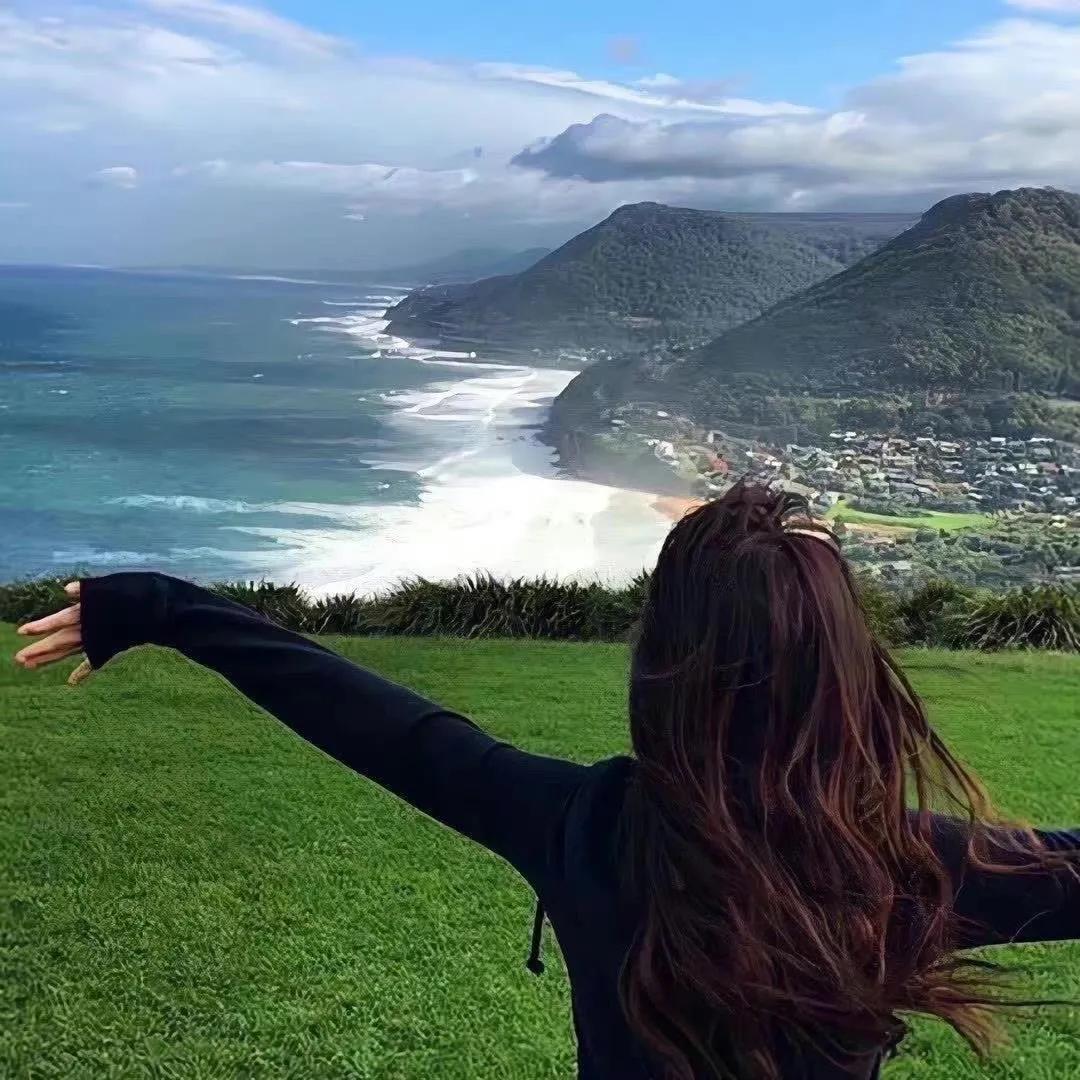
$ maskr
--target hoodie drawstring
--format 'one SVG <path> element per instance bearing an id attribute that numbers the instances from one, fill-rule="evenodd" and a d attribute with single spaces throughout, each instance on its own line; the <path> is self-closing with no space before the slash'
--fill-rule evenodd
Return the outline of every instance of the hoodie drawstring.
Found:
<path id="1" fill-rule="evenodd" d="M 541 957 L 543 928 L 545 919 L 545 913 L 542 903 L 538 896 L 536 904 L 532 934 L 530 954 L 526 963 L 527 969 L 537 976 L 541 975 L 545 970 L 545 966 Z"/>

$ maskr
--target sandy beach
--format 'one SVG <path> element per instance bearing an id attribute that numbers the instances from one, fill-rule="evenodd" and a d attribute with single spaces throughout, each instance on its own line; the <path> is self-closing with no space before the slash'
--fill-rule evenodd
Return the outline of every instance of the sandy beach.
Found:
<path id="1" fill-rule="evenodd" d="M 664 495 L 657 498 L 651 503 L 653 509 L 672 522 L 677 522 L 690 510 L 702 504 L 702 500 L 688 497 Z"/>

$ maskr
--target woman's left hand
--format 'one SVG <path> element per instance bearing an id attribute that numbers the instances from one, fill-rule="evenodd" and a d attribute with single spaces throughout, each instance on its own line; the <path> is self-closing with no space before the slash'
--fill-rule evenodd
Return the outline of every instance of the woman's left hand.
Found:
<path id="1" fill-rule="evenodd" d="M 15 656 L 15 662 L 29 670 L 57 662 L 82 651 L 81 606 L 78 601 L 80 594 L 80 582 L 74 581 L 65 585 L 65 592 L 76 600 L 74 604 L 51 615 L 20 625 L 17 631 L 20 635 L 48 635 L 20 650 Z M 88 677 L 93 669 L 85 658 L 73 671 L 67 680 L 70 685 L 76 685 Z"/>

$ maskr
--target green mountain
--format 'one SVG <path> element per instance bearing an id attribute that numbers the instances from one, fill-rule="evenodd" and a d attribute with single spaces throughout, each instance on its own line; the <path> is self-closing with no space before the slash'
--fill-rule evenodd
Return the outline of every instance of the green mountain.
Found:
<path id="1" fill-rule="evenodd" d="M 553 408 L 550 430 L 564 449 L 570 435 L 590 438 L 605 431 L 611 411 L 629 403 L 662 409 L 715 427 L 802 427 L 819 431 L 841 423 L 888 429 L 933 429 L 958 433 L 1043 431 L 1080 439 L 1080 195 L 1052 189 L 1022 189 L 991 194 L 961 194 L 938 203 L 913 227 L 846 270 L 779 303 L 759 317 L 727 331 L 702 347 L 679 354 L 659 351 L 637 358 L 626 356 L 595 365 L 572 382 Z"/>
<path id="2" fill-rule="evenodd" d="M 713 376 L 736 371 L 772 371 L 811 374 L 841 386 L 990 388 L 1080 395 L 1080 195 L 1052 189 L 1022 189 L 994 194 L 957 195 L 936 205 L 912 228 L 848 270 L 773 308 L 760 318 L 719 337 L 690 358 L 688 369 Z"/>
<path id="3" fill-rule="evenodd" d="M 390 311 L 391 330 L 408 338 L 426 337 L 544 348 L 642 348 L 665 344 L 699 344 L 723 330 L 758 315 L 770 305 L 838 271 L 898 233 L 911 219 L 900 215 L 737 215 L 643 203 L 623 207 L 522 272 L 469 283 L 418 289 Z"/>

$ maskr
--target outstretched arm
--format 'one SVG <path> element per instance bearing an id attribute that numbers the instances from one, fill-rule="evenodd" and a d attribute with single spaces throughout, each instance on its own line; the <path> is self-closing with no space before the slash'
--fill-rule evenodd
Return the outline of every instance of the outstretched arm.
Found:
<path id="1" fill-rule="evenodd" d="M 525 753 L 491 737 L 466 718 L 360 666 L 298 634 L 283 629 L 245 607 L 191 583 L 159 573 L 123 572 L 81 580 L 78 615 L 68 634 L 77 629 L 90 667 L 98 669 L 119 652 L 146 643 L 170 647 L 225 677 L 235 687 L 312 744 L 391 791 L 429 815 L 505 857 L 534 882 L 549 863 L 549 844 L 557 821 L 585 772 L 583 765 Z"/>
<path id="2" fill-rule="evenodd" d="M 1036 831 L 1051 859 L 1042 868 L 1022 868 L 1031 860 L 1015 851 L 1006 829 L 991 830 L 989 855 L 996 863 L 1018 867 L 1010 872 L 982 870 L 969 864 L 967 853 L 969 832 L 967 826 L 952 818 L 937 818 L 934 823 L 936 845 L 949 866 L 955 882 L 954 908 L 958 921 L 961 947 L 1044 941 L 1080 939 L 1080 830 Z"/>

